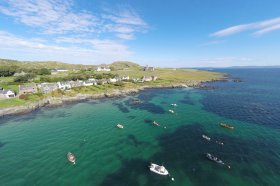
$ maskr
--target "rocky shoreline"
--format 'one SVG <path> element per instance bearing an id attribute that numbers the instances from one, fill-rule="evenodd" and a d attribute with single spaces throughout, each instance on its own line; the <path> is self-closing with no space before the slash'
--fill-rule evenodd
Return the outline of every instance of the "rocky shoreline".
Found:
<path id="1" fill-rule="evenodd" d="M 110 93 L 88 94 L 77 94 L 76 96 L 70 97 L 66 96 L 58 97 L 49 97 L 44 99 L 27 105 L 12 107 L 0 109 L 0 117 L 4 117 L 13 115 L 17 115 L 29 113 L 43 107 L 53 107 L 62 105 L 66 103 L 77 102 L 79 102 L 93 99 L 97 99 L 115 97 L 119 97 L 128 95 L 134 93 L 136 93 L 142 90 L 149 88 L 185 88 L 189 87 L 198 88 L 202 86 L 201 82 L 194 82 L 196 83 L 188 84 L 176 84 L 165 86 L 166 85 L 146 86 L 142 86 L 135 88 L 128 89 L 122 90 L 115 89 Z"/>

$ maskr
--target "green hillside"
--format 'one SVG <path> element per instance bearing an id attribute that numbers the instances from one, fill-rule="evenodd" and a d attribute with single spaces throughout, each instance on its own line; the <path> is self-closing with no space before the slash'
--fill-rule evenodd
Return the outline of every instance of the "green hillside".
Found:
<path id="1" fill-rule="evenodd" d="M 137 64 L 132 62 L 126 61 L 118 61 L 113 63 L 109 66 L 111 67 L 115 70 L 136 70 L 140 69 L 140 65 Z"/>
<path id="2" fill-rule="evenodd" d="M 39 69 L 44 68 L 53 69 L 57 68 L 72 69 L 80 69 L 95 68 L 95 66 L 93 65 L 72 64 L 62 63 L 63 62 L 49 61 L 22 61 L 6 59 L 0 59 L 0 67 L 3 66 L 15 66 L 24 69 Z"/>

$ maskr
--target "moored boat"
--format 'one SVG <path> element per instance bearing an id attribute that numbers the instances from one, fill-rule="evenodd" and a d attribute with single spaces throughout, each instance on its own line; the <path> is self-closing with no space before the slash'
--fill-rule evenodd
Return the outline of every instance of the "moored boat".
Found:
<path id="1" fill-rule="evenodd" d="M 178 105 L 175 103 L 173 103 L 170 105 L 176 107 Z"/>
<path id="2" fill-rule="evenodd" d="M 151 171 L 160 175 L 168 175 L 169 173 L 165 167 L 163 166 L 158 165 L 153 163 L 151 163 L 150 167 L 149 165 L 150 171 Z"/>
<path id="3" fill-rule="evenodd" d="M 68 152 L 67 157 L 70 162 L 74 164 L 75 164 L 75 158 L 74 154 L 73 154 L 70 152 Z"/>
<path id="4" fill-rule="evenodd" d="M 169 109 L 168 111 L 171 113 L 174 113 L 174 110 Z"/>
<path id="5" fill-rule="evenodd" d="M 220 126 L 226 128 L 230 129 L 234 129 L 234 127 L 230 125 L 224 123 L 220 123 Z"/>
<path id="6" fill-rule="evenodd" d="M 211 153 L 206 153 L 206 157 L 210 160 L 216 162 L 216 163 L 224 165 L 224 162 L 213 155 L 209 154 Z"/>
<path id="7" fill-rule="evenodd" d="M 205 135 L 202 135 L 202 138 L 207 139 L 205 140 L 210 141 L 211 139 L 211 138 Z"/>
<path id="8" fill-rule="evenodd" d="M 123 125 L 119 124 L 115 125 L 119 128 L 123 129 L 125 127 Z"/>
<path id="9" fill-rule="evenodd" d="M 160 126 L 160 124 L 155 121 L 153 121 L 153 124 L 157 126 Z"/>
<path id="10" fill-rule="evenodd" d="M 219 164 L 227 166 L 229 168 L 231 168 L 230 165 L 225 165 L 225 163 L 220 159 L 219 159 L 213 155 L 209 154 L 211 153 L 206 153 L 206 158 Z"/>
<path id="11" fill-rule="evenodd" d="M 225 144 L 221 141 L 216 140 L 216 143 L 220 145 L 224 145 Z"/>

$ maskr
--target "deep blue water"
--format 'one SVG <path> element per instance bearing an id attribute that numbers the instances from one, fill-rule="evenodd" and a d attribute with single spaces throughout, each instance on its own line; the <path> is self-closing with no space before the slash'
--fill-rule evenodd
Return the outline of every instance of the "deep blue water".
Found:
<path id="1" fill-rule="evenodd" d="M 278 129 L 280 128 L 280 68 L 272 69 L 268 68 L 260 69 L 215 69 L 214 71 L 224 72 L 230 75 L 229 81 L 225 82 L 218 82 L 210 83 L 209 85 L 214 87 L 215 90 L 206 91 L 201 91 L 205 97 L 203 100 L 204 109 L 215 113 L 222 116 L 238 120 L 261 125 Z M 243 82 L 234 82 L 233 79 L 239 79 Z"/>

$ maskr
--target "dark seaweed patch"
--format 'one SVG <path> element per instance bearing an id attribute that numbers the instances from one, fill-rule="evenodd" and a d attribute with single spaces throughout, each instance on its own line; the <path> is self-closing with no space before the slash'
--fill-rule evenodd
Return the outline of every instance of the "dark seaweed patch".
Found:
<path id="1" fill-rule="evenodd" d="M 191 105 L 194 105 L 194 103 L 191 99 L 190 95 L 185 95 L 183 99 L 179 101 L 181 102 L 180 103 Z"/>
<path id="2" fill-rule="evenodd" d="M 117 106 L 120 111 L 124 113 L 126 113 L 130 112 L 128 108 L 122 103 L 120 103 L 114 102 L 113 105 Z"/>

